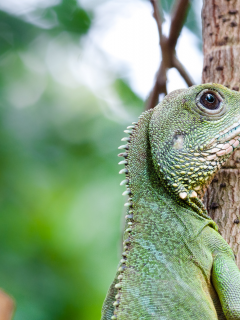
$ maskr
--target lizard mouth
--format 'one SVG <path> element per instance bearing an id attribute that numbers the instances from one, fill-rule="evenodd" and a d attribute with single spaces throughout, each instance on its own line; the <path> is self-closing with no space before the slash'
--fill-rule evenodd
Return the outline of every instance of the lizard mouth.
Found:
<path id="1" fill-rule="evenodd" d="M 240 121 L 236 123 L 235 123 L 229 128 L 228 128 L 218 134 L 221 136 L 216 140 L 221 143 L 225 143 L 225 142 L 235 138 L 236 140 L 238 135 L 239 137 L 240 131 Z"/>
<path id="2" fill-rule="evenodd" d="M 214 139 L 214 143 L 213 148 L 206 151 L 208 153 L 207 160 L 212 160 L 217 158 L 215 157 L 221 157 L 228 154 L 232 153 L 234 149 L 238 147 L 240 142 L 240 119 L 239 121 L 235 123 L 230 127 L 220 132 Z"/>

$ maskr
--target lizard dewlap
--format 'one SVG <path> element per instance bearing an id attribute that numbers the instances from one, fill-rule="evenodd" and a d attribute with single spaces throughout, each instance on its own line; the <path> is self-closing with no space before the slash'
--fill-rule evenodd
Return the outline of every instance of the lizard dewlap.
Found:
<path id="1" fill-rule="evenodd" d="M 240 137 L 240 93 L 217 84 L 203 84 L 175 91 L 165 97 L 163 101 L 153 109 L 142 114 L 138 122 L 127 128 L 128 137 L 122 139 L 126 143 L 121 146 L 123 160 L 119 163 L 126 166 L 119 172 L 127 175 L 121 184 L 126 184 L 127 188 L 123 195 L 128 195 L 126 222 L 124 234 L 123 251 L 116 276 L 110 288 L 102 309 L 102 320 L 148 320 L 152 319 L 171 320 L 235 320 L 240 319 L 240 272 L 235 263 L 232 250 L 218 232 L 215 222 L 209 217 L 201 199 L 204 191 L 216 173 L 239 145 Z"/>

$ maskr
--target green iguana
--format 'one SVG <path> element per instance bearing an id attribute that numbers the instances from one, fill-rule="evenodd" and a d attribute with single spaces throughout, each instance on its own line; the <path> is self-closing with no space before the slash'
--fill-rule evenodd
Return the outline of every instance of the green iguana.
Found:
<path id="1" fill-rule="evenodd" d="M 127 190 L 122 194 L 130 196 L 126 205 L 128 209 L 124 234 L 124 249 L 117 273 L 103 305 L 102 320 L 148 320 L 152 319 L 169 320 L 213 320 L 220 319 L 235 320 L 240 319 L 240 273 L 235 263 L 232 250 L 219 233 L 215 222 L 208 216 L 205 208 L 200 199 L 215 174 L 239 145 L 240 135 L 240 93 L 230 90 L 220 84 L 204 84 L 172 92 L 157 106 L 141 115 L 138 122 L 124 131 L 131 136 L 121 139 L 128 143 L 118 148 L 127 150 L 119 155 L 126 159 L 120 162 L 126 166 L 120 173 L 126 173 L 126 179 L 120 184 L 127 184 Z"/>

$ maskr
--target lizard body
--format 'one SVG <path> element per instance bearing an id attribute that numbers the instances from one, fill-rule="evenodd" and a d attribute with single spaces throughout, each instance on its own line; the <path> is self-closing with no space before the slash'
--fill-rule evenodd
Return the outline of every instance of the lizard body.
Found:
<path id="1" fill-rule="evenodd" d="M 217 227 L 214 221 L 210 219 L 200 199 L 205 189 L 217 171 L 239 145 L 240 135 L 240 94 L 217 84 L 204 84 L 171 93 L 155 108 L 142 114 L 138 122 L 126 131 L 131 135 L 123 139 L 129 144 L 119 147 L 127 150 L 120 155 L 126 159 L 120 162 L 126 166 L 120 173 L 126 173 L 127 190 L 123 193 L 129 196 L 128 202 L 124 205 L 128 206 L 124 235 L 124 250 L 116 276 L 105 300 L 102 312 L 102 320 L 148 320 L 152 319 L 169 320 L 181 319 L 208 320 L 240 320 L 240 273 L 234 261 L 234 256 L 230 247 L 217 231 Z"/>

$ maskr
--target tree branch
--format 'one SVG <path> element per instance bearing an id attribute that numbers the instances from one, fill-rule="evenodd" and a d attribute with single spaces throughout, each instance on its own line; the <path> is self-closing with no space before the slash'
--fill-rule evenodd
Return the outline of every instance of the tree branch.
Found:
<path id="1" fill-rule="evenodd" d="M 162 93 L 167 94 L 166 82 L 167 80 L 166 73 L 166 69 L 163 63 L 162 62 L 157 73 L 156 81 L 153 88 L 147 101 L 146 108 L 146 110 L 148 110 L 154 107 L 158 104 L 159 99 L 159 95 Z"/>
<path id="2" fill-rule="evenodd" d="M 194 82 L 191 77 L 186 70 L 179 60 L 178 60 L 175 55 L 173 58 L 173 67 L 175 67 L 178 71 L 189 87 L 195 84 L 194 83 Z"/>
<path id="3" fill-rule="evenodd" d="M 157 24 L 159 36 L 161 40 L 162 34 L 162 21 L 159 9 L 158 8 L 157 0 L 150 0 L 151 3 L 153 7 L 153 16 L 155 19 Z"/>
<path id="4" fill-rule="evenodd" d="M 172 13 L 172 16 L 170 30 L 168 40 L 169 38 L 169 47 L 173 50 L 174 50 L 184 22 L 189 6 L 189 0 L 179 0 L 175 2 L 174 9 Z"/>
<path id="5" fill-rule="evenodd" d="M 180 62 L 175 55 L 175 48 L 180 32 L 182 28 L 189 4 L 189 0 L 176 0 L 173 11 L 172 16 L 169 37 L 164 36 L 162 33 L 162 20 L 158 6 L 157 0 L 150 0 L 153 7 L 153 15 L 155 19 L 157 24 L 160 41 L 160 47 L 162 55 L 162 60 L 159 68 L 157 74 L 155 83 L 146 104 L 146 110 L 153 108 L 158 104 L 159 96 L 162 93 L 167 94 L 166 84 L 167 80 L 167 70 L 173 67 L 175 67 L 179 72 L 189 86 L 193 85 L 193 81 L 183 66 Z"/>

